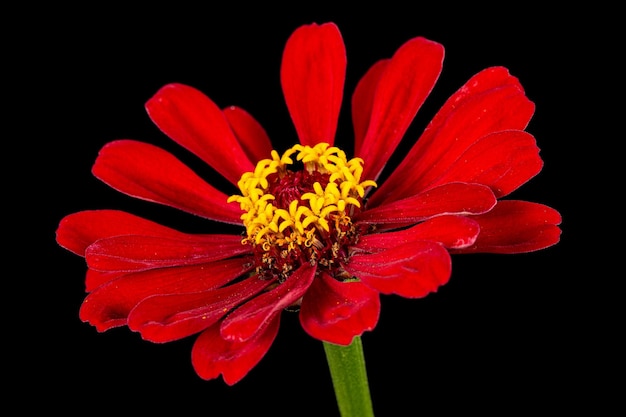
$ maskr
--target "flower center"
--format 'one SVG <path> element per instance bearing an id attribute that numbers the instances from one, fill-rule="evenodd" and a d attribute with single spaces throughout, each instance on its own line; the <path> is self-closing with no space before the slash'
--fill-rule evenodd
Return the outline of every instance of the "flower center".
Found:
<path id="1" fill-rule="evenodd" d="M 357 158 L 348 159 L 341 149 L 321 142 L 313 147 L 296 144 L 281 155 L 273 149 L 271 153 L 272 158 L 259 161 L 254 171 L 244 173 L 238 183 L 241 194 L 229 197 L 228 202 L 237 202 L 245 213 L 241 217 L 247 232 L 241 243 L 252 245 L 256 256 L 256 271 L 259 276 L 270 279 L 276 277 L 282 281 L 294 270 L 304 263 L 318 264 L 334 277 L 341 280 L 349 277 L 339 264 L 348 258 L 347 247 L 356 241 L 360 233 L 352 222 L 351 217 L 361 210 L 365 189 L 376 184 L 373 180 L 361 181 L 363 159 Z M 291 158 L 295 155 L 296 162 Z"/>

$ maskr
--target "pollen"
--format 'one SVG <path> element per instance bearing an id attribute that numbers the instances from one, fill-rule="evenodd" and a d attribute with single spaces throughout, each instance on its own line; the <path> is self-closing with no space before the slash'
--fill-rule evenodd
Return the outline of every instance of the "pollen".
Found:
<path id="1" fill-rule="evenodd" d="M 358 232 L 350 219 L 361 209 L 368 187 L 376 187 L 375 181 L 362 179 L 363 160 L 357 157 L 348 160 L 344 151 L 326 143 L 320 143 L 312 147 L 296 144 L 281 155 L 273 149 L 270 158 L 259 161 L 253 172 L 244 173 L 238 183 L 239 193 L 228 198 L 228 203 L 238 203 L 243 212 L 241 219 L 246 229 L 242 243 L 252 245 L 258 255 L 257 273 L 285 278 L 297 265 L 304 262 L 317 263 L 331 270 L 346 253 L 341 249 L 356 239 Z"/>

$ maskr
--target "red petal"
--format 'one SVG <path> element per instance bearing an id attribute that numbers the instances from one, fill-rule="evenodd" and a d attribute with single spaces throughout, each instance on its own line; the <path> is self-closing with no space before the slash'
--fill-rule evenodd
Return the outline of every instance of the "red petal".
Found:
<path id="1" fill-rule="evenodd" d="M 131 140 L 119 140 L 107 144 L 101 150 L 92 169 L 94 175 L 113 188 L 131 196 L 177 208 L 209 219 L 241 225 L 240 217 L 242 213 L 238 205 L 226 203 L 228 196 L 208 184 L 185 165 L 168 152 L 153 145 Z"/>
<path id="2" fill-rule="evenodd" d="M 161 343 L 180 339 L 199 332 L 211 326 L 223 317 L 232 309 L 260 292 L 273 282 L 269 280 L 260 280 L 256 275 L 243 281 L 225 287 L 199 292 L 180 294 L 158 295 L 147 298 L 140 302 L 130 313 L 128 319 L 128 325 L 131 330 L 140 332 L 143 339 Z"/>
<path id="3" fill-rule="evenodd" d="M 510 130 L 497 132 L 483 137 L 472 145 L 455 161 L 449 167 L 433 184 L 440 184 L 456 181 L 478 183 L 489 186 L 494 192 L 498 199 L 510 193 L 539 173 L 543 165 L 534 137 L 525 131 Z"/>
<path id="4" fill-rule="evenodd" d="M 262 326 L 251 339 L 243 342 L 227 341 L 222 338 L 217 324 L 200 334 L 192 348 L 192 363 L 196 372 L 201 378 L 208 380 L 216 378 L 221 374 L 225 382 L 232 386 L 243 378 L 263 357 L 267 353 L 277 334 L 280 322 L 280 314 L 276 314 Z"/>
<path id="5" fill-rule="evenodd" d="M 233 132 L 242 146 L 244 151 L 250 160 L 255 163 L 263 159 L 269 158 L 271 153 L 272 147 L 269 137 L 263 127 L 246 111 L 236 106 L 231 106 L 223 110 Z"/>
<path id="6" fill-rule="evenodd" d="M 422 241 L 401 245 L 375 254 L 354 254 L 344 266 L 346 271 L 358 278 L 365 284 L 385 294 L 395 294 L 409 298 L 425 297 L 428 293 L 434 292 L 442 285 L 448 282 L 451 272 L 451 259 L 446 249 L 438 243 L 426 241 Z"/>
<path id="7" fill-rule="evenodd" d="M 556 210 L 541 204 L 523 201 L 509 200 L 507 201 L 499 201 L 492 211 L 472 218 L 479 223 L 481 230 L 477 240 L 474 245 L 464 249 L 458 250 L 458 253 L 475 253 L 479 252 L 513 254 L 540 250 L 558 243 L 560 239 L 561 230 L 558 226 L 561 222 L 561 216 Z"/>
<path id="8" fill-rule="evenodd" d="M 228 122 L 222 111 L 214 102 L 201 92 L 189 86 L 173 83 L 162 87 L 146 104 L 146 109 L 153 122 L 168 136 L 179 144 L 193 153 L 203 160 L 232 183 L 236 184 L 244 172 L 253 171 L 255 167 L 248 158 L 230 127 Z"/>
<path id="9" fill-rule="evenodd" d="M 441 71 L 444 53 L 444 48 L 439 44 L 421 37 L 417 37 L 408 41 L 399 48 L 391 59 L 387 62 L 378 82 L 371 107 L 371 114 L 367 131 L 359 151 L 356 155 L 361 157 L 365 160 L 363 179 L 376 179 L 406 131 L 418 110 L 432 89 L 438 78 Z"/>
<path id="10" fill-rule="evenodd" d="M 363 211 L 356 218 L 357 222 L 382 224 L 391 223 L 396 225 L 416 223 L 436 216 L 450 214 L 479 214 L 489 211 L 496 203 L 496 199 L 489 187 L 480 184 L 450 183 L 442 185 L 408 198 Z"/>
<path id="11" fill-rule="evenodd" d="M 295 271 L 283 282 L 273 289 L 251 300 L 230 314 L 223 322 L 221 328 L 222 337 L 228 340 L 244 341 L 252 337 L 260 327 L 269 320 L 278 312 L 292 305 L 302 297 L 309 287 L 315 276 L 316 267 L 306 264 Z"/>
<path id="12" fill-rule="evenodd" d="M 480 230 L 478 222 L 467 217 L 461 216 L 453 216 L 445 215 L 438 217 L 432 218 L 407 229 L 390 232 L 370 234 L 360 237 L 358 243 L 354 248 L 360 251 L 373 252 L 379 252 L 383 250 L 391 249 L 399 245 L 425 240 L 438 242 L 449 248 L 461 248 L 469 246 L 475 242 Z"/>
<path id="13" fill-rule="evenodd" d="M 352 118 L 354 129 L 355 140 L 354 147 L 354 152 L 356 155 L 360 154 L 363 141 L 365 137 L 372 113 L 372 109 L 374 101 L 374 97 L 378 83 L 390 59 L 380 60 L 373 65 L 359 81 L 353 94 L 351 102 Z"/>
<path id="14" fill-rule="evenodd" d="M 112 272 L 104 272 L 88 269 L 86 274 L 85 281 L 85 288 L 86 292 L 91 292 L 97 287 L 120 277 L 128 273 L 122 271 Z"/>
<path id="15" fill-rule="evenodd" d="M 299 315 L 300 321 L 305 331 L 313 337 L 323 341 L 341 345 L 349 345 L 355 336 L 360 335 L 365 331 L 374 329 L 378 321 L 380 310 L 380 301 L 378 292 L 359 282 L 339 282 L 325 273 L 321 273 L 313 282 L 303 299 Z"/>
<path id="16" fill-rule="evenodd" d="M 534 105 L 526 96 L 517 78 L 511 76 L 505 68 L 495 67 L 481 71 L 473 77 L 448 100 L 434 118 L 402 162 L 372 196 L 369 205 L 378 205 L 386 201 L 392 201 L 406 197 L 430 186 L 440 176 L 475 142 L 483 136 L 502 130 L 523 130 L 527 125 L 534 111 Z"/>
<path id="17" fill-rule="evenodd" d="M 342 37 L 336 25 L 329 23 L 320 25 L 314 24 L 302 26 L 295 31 L 287 41 L 283 54 L 281 70 L 281 81 L 284 97 L 299 138 L 302 144 L 312 146 L 323 141 L 333 145 L 343 93 L 346 69 L 346 53 Z"/>
<path id="18" fill-rule="evenodd" d="M 92 269 L 100 271 L 136 271 L 173 266 L 181 266 L 199 264 L 227 258 L 242 254 L 250 251 L 249 247 L 241 244 L 241 237 L 237 235 L 218 234 L 210 235 L 185 235 L 175 238 L 165 238 L 161 236 L 139 235 L 130 235 L 116 236 L 99 240 L 94 243 L 87 248 L 85 255 L 88 266 Z"/>
<path id="19" fill-rule="evenodd" d="M 122 211 L 112 210 L 90 210 L 70 214 L 62 219 L 56 231 L 56 238 L 59 245 L 80 256 L 84 256 L 86 248 L 97 240 L 108 237 L 129 234 L 146 234 L 154 236 L 171 237 L 180 237 L 182 233 L 134 215 Z"/>
<path id="20" fill-rule="evenodd" d="M 85 298 L 80 310 L 80 319 L 93 325 L 100 331 L 119 326 L 126 325 L 128 314 L 139 302 L 153 295 L 176 294 L 203 291 L 221 286 L 241 276 L 252 268 L 251 258 L 237 258 L 200 265 L 180 267 L 173 267 L 128 274 L 99 286 Z"/>

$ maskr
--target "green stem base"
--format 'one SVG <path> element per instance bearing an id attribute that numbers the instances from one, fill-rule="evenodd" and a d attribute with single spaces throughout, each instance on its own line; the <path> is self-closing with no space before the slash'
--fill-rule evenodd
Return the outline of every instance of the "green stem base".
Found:
<path id="1" fill-rule="evenodd" d="M 323 342 L 325 352 L 341 417 L 374 417 L 372 403 L 370 393 L 361 338 L 357 335 L 349 346 L 342 346 Z"/>

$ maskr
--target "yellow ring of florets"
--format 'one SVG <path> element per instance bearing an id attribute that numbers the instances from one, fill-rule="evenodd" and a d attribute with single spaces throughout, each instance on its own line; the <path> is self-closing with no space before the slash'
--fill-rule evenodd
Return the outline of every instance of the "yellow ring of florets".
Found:
<path id="1" fill-rule="evenodd" d="M 347 159 L 344 151 L 325 143 L 321 143 L 311 147 L 298 144 L 285 151 L 282 156 L 272 149 L 271 159 L 264 159 L 258 162 L 254 171 L 244 173 L 238 183 L 241 194 L 229 196 L 228 202 L 237 202 L 245 213 L 241 217 L 247 233 L 244 243 L 252 243 L 267 248 L 274 245 L 285 246 L 290 249 L 303 245 L 308 247 L 312 245 L 316 229 L 330 232 L 330 216 L 343 222 L 350 221 L 350 206 L 360 207 L 367 187 L 376 186 L 375 182 L 371 180 L 361 181 L 363 159 L 359 158 Z M 275 207 L 272 202 L 276 197 L 268 192 L 269 184 L 268 177 L 272 174 L 285 174 L 288 166 L 294 164 L 293 154 L 310 174 L 314 171 L 329 175 L 328 184 L 323 188 L 319 182 L 313 183 L 314 192 L 306 192 L 300 197 L 307 205 L 298 200 L 292 201 L 287 209 Z"/>

